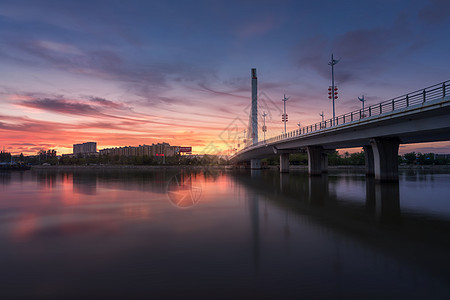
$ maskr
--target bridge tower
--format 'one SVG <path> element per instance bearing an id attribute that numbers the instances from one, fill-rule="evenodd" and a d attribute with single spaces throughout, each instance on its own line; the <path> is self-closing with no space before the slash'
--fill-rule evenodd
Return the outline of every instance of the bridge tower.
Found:
<path id="1" fill-rule="evenodd" d="M 258 144 L 258 118 L 257 95 L 257 79 L 256 68 L 252 68 L 251 70 L 252 90 L 252 97 L 251 120 L 251 137 L 254 145 Z M 261 163 L 260 159 L 252 159 L 251 162 L 251 168 L 254 169 L 260 169 L 261 167 Z"/>
<path id="2" fill-rule="evenodd" d="M 257 144 L 258 142 L 258 118 L 257 97 L 257 81 L 256 68 L 252 68 L 251 72 L 252 80 L 252 99 L 251 120 L 252 136 L 253 145 Z"/>

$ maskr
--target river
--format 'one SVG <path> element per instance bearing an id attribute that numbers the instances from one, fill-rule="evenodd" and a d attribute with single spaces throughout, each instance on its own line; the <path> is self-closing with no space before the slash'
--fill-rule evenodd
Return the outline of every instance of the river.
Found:
<path id="1" fill-rule="evenodd" d="M 450 171 L 400 171 L 399 183 L 379 184 L 359 171 L 335 170 L 326 175 L 311 178 L 302 170 L 281 175 L 275 170 L 248 171 L 232 171 L 213 169 L 179 169 L 154 170 L 0 171 L 0 299 L 172 299 L 176 298 L 217 299 L 380 299 L 450 299 Z"/>

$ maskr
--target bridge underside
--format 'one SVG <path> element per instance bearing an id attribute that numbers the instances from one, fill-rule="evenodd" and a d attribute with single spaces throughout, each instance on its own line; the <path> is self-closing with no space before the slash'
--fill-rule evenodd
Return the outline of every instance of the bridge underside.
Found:
<path id="1" fill-rule="evenodd" d="M 398 180 L 398 150 L 400 144 L 443 141 L 450 141 L 450 96 L 420 105 L 412 106 L 405 109 L 371 117 L 329 128 L 318 130 L 305 135 L 299 135 L 270 143 L 257 145 L 244 150 L 230 160 L 233 162 L 247 161 L 253 159 L 259 159 L 275 155 L 280 155 L 280 172 L 289 172 L 288 154 L 307 150 L 309 165 L 308 170 L 311 175 L 317 175 L 327 171 L 327 153 L 331 150 L 342 148 L 363 147 L 365 151 L 366 165 L 366 171 L 368 175 L 375 175 L 376 180 L 385 181 Z"/>

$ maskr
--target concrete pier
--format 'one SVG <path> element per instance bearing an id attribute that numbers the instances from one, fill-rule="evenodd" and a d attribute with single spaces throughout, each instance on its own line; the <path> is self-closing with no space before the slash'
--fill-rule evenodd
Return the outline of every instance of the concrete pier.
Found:
<path id="1" fill-rule="evenodd" d="M 307 148 L 308 160 L 308 173 L 311 175 L 321 175 L 324 170 L 326 171 L 328 167 L 328 159 L 327 155 L 323 151 L 323 147 L 319 146 L 308 146 Z"/>
<path id="2" fill-rule="evenodd" d="M 363 146 L 365 158 L 365 171 L 367 176 L 373 176 L 375 175 L 374 170 L 374 161 L 373 150 L 371 145 L 365 145 Z"/>
<path id="3" fill-rule="evenodd" d="M 395 138 L 373 138 L 370 142 L 373 151 L 374 165 L 374 169 L 375 179 L 378 181 L 398 181 L 398 158 L 399 140 Z"/>
<path id="4" fill-rule="evenodd" d="M 284 153 L 280 154 L 280 173 L 288 173 L 289 171 L 289 153 Z"/>
<path id="5" fill-rule="evenodd" d="M 261 160 L 259 159 L 252 159 L 251 162 L 251 169 L 252 169 L 256 170 L 261 169 Z"/>

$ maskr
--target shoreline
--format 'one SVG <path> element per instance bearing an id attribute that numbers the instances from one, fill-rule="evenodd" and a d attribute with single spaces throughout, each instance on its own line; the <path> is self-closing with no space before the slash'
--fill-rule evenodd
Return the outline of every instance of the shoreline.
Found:
<path id="1" fill-rule="evenodd" d="M 203 168 L 229 170 L 240 169 L 232 166 L 199 166 L 177 165 L 53 165 L 47 166 L 37 165 L 35 166 L 31 166 L 31 170 L 151 170 L 174 169 L 205 169 Z M 405 165 L 399 166 L 399 170 L 450 170 L 450 165 Z M 328 166 L 328 170 L 365 170 L 365 165 L 335 165 L 333 166 Z M 307 170 L 309 166 L 305 165 L 290 165 L 290 170 Z M 273 166 L 267 166 L 262 168 L 271 170 L 278 169 L 278 164 Z"/>

